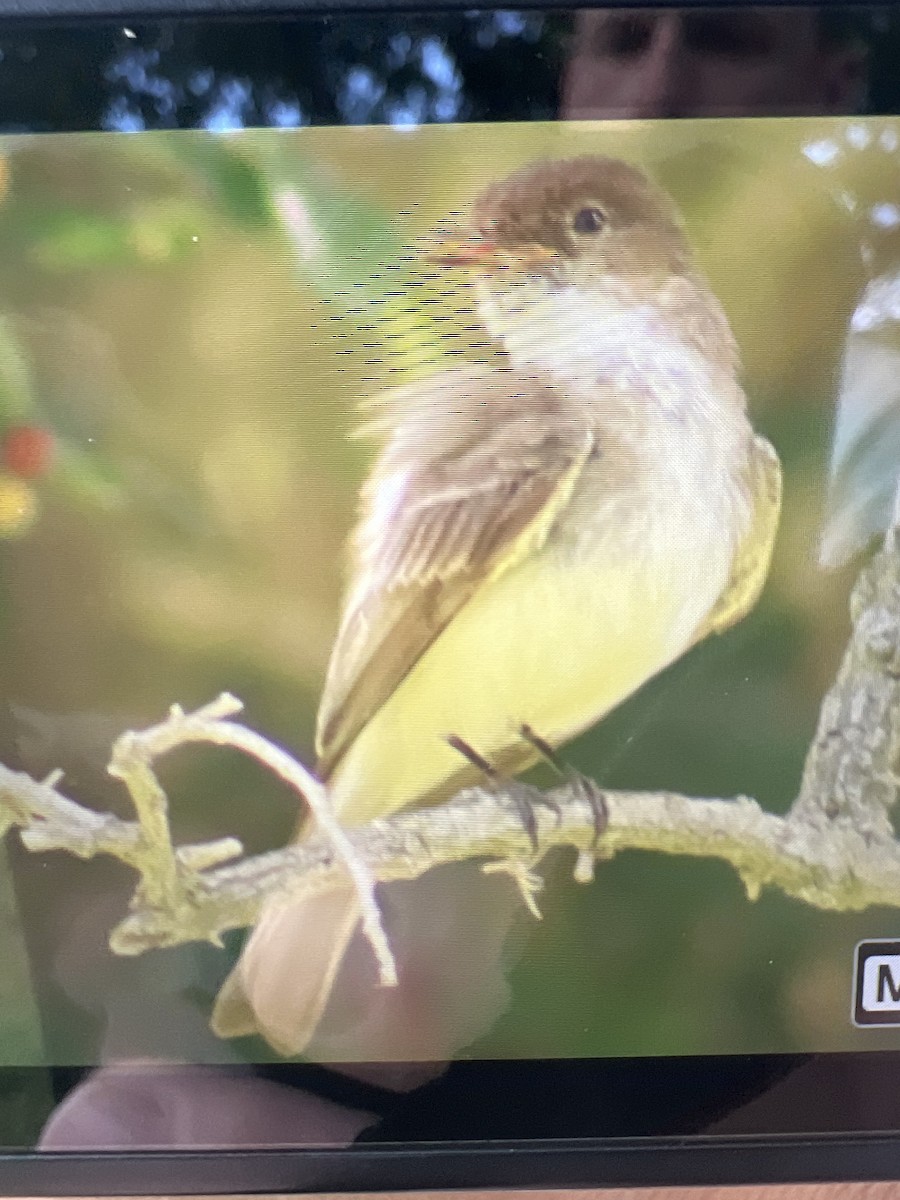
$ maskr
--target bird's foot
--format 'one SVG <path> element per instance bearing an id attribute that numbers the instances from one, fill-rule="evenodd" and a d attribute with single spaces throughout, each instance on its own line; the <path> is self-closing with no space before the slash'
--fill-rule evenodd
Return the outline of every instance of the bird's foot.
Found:
<path id="1" fill-rule="evenodd" d="M 564 776 L 568 774 L 569 768 L 548 741 L 536 732 L 531 725 L 524 723 L 519 726 L 519 734 L 559 776 Z"/>
<path id="2" fill-rule="evenodd" d="M 544 795 L 537 789 L 515 780 L 503 777 L 494 766 L 467 742 L 457 735 L 450 735 L 447 739 L 448 744 L 459 753 L 485 776 L 490 788 L 509 797 L 529 838 L 535 856 L 539 855 L 538 826 L 535 811 L 535 803 L 546 803 Z"/>
<path id="3" fill-rule="evenodd" d="M 574 791 L 588 803 L 593 814 L 594 832 L 591 848 L 595 848 L 608 825 L 608 812 L 602 791 L 594 781 L 564 761 L 558 754 L 555 749 L 528 724 L 522 724 L 519 730 L 520 736 L 535 749 L 542 759 L 561 777 L 567 780 Z M 542 794 L 543 801 L 555 810 L 559 822 L 561 822 L 561 811 L 558 804 L 550 797 Z"/>
<path id="4" fill-rule="evenodd" d="M 503 784 L 503 790 L 514 806 L 521 822 L 529 838 L 536 859 L 540 853 L 536 809 L 538 805 L 546 806 L 546 796 L 538 789 L 515 780 L 506 780 Z"/>
<path id="5" fill-rule="evenodd" d="M 595 850 L 609 823 L 609 814 L 603 792 L 593 780 L 581 773 L 573 771 L 570 777 L 571 785 L 587 803 L 592 811 L 594 831 L 590 849 Z"/>
<path id="6" fill-rule="evenodd" d="M 469 763 L 475 767 L 490 780 L 495 781 L 499 779 L 499 774 L 495 767 L 464 739 L 457 735 L 453 734 L 446 738 L 448 745 L 462 755 Z"/>

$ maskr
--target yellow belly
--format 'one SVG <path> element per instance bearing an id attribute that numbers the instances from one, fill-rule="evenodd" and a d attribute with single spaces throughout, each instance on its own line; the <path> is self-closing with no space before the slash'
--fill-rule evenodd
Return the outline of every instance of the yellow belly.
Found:
<path id="1" fill-rule="evenodd" d="M 456 733 L 489 760 L 515 743 L 524 722 L 557 746 L 587 728 L 685 650 L 721 588 L 726 564 L 709 563 L 698 585 L 696 569 L 678 568 L 679 556 L 670 545 L 662 561 L 652 554 L 637 566 L 621 555 L 615 567 L 601 551 L 576 558 L 546 548 L 482 589 L 457 616 L 358 737 L 336 770 L 332 783 L 334 804 L 345 822 L 357 823 L 388 814 L 435 791 L 458 773 L 463 760 L 445 739 Z"/>

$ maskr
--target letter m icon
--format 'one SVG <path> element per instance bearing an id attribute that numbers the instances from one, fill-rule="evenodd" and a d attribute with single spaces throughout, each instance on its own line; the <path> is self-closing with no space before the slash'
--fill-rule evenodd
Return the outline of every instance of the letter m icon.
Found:
<path id="1" fill-rule="evenodd" d="M 860 943 L 856 948 L 855 992 L 853 1014 L 854 1023 L 858 1025 L 873 1025 L 900 1024 L 900 942 L 871 941 Z"/>
<path id="2" fill-rule="evenodd" d="M 879 1003 L 885 1003 L 889 994 L 889 1002 L 893 1004 L 900 1004 L 900 983 L 896 982 L 893 972 L 894 966 L 893 961 L 879 962 L 878 969 L 877 998 Z"/>

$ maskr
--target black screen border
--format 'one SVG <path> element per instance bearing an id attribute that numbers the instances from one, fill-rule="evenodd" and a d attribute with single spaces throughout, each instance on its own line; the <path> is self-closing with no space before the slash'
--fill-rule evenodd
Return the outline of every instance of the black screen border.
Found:
<path id="1" fill-rule="evenodd" d="M 837 1110 L 817 1128 L 802 1129 L 821 1094 L 885 1094 L 900 1070 L 900 1051 L 806 1055 L 760 1055 L 456 1064 L 463 1072 L 456 1086 L 456 1111 L 428 1085 L 403 1100 L 400 1115 L 387 1118 L 382 1141 L 378 1126 L 350 1147 L 278 1146 L 266 1148 L 52 1151 L 25 1150 L 0 1154 L 0 1196 L 236 1195 L 270 1193 L 367 1193 L 446 1189 L 652 1187 L 900 1180 L 900 1092 L 891 1127 L 873 1131 L 869 1118 L 849 1115 L 843 1128 Z M 612 1108 L 631 1105 L 641 1095 L 656 1097 L 657 1115 L 636 1119 L 639 1136 L 542 1136 L 533 1119 L 523 1136 L 509 1135 L 517 1120 L 500 1111 L 505 1090 L 517 1102 L 531 1095 L 530 1114 L 546 1104 L 546 1128 L 553 1130 L 554 1095 L 577 1079 L 574 1095 L 609 1094 Z M 756 1110 L 746 1133 L 708 1134 L 717 1113 L 726 1115 L 750 1101 Z M 789 1101 L 794 1130 L 763 1129 L 786 1104 L 765 1086 L 795 1077 Z M 452 1120 L 462 1110 L 467 1134 L 437 1142 L 432 1134 L 446 1111 Z M 609 1082 L 628 1078 L 629 1065 L 639 1078 L 630 1095 Z M 283 1072 L 308 1070 L 284 1065 Z"/>
<path id="2" fill-rule="evenodd" d="M 577 1144 L 545 1143 L 370 1148 L 354 1146 L 344 1150 L 230 1151 L 24 1154 L 0 1156 L 0 1190 L 8 1197 L 45 1196 L 240 1195 L 270 1193 L 368 1193 L 446 1189 L 547 1189 L 566 1188 L 760 1185 L 782 1183 L 873 1182 L 900 1179 L 900 1136 L 880 1135 L 716 1139 L 620 1139 Z"/>
<path id="3" fill-rule="evenodd" d="M 262 19 L 328 13 L 453 11 L 525 9 L 542 10 L 557 8 L 572 9 L 598 7 L 597 0 L 578 0 L 555 4 L 540 0 L 518 0 L 513 4 L 499 0 L 439 0 L 435 3 L 419 0 L 0 0 L 0 19 L 44 22 L 48 20 L 137 20 L 142 17 L 158 19 L 217 18 L 252 16 Z M 755 0 L 751 6 L 744 0 L 655 0 L 651 4 L 636 0 L 607 0 L 612 6 L 627 8 L 635 7 L 674 8 L 696 7 L 713 8 L 765 7 L 842 9 L 850 8 L 893 7 L 898 0 L 887 0 L 887 4 L 873 5 L 872 0 L 794 0 Z"/>

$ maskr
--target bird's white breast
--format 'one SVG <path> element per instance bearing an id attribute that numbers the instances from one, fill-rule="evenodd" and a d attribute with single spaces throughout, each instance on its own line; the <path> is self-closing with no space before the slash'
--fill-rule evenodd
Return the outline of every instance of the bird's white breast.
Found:
<path id="1" fill-rule="evenodd" d="M 684 590 L 682 573 L 691 573 L 690 601 L 672 637 L 686 636 L 685 627 L 699 622 L 723 590 L 737 543 L 751 520 L 739 481 L 751 433 L 734 380 L 679 334 L 678 327 L 656 304 L 629 301 L 614 283 L 605 290 L 539 286 L 518 296 L 514 312 L 498 306 L 496 297 L 485 297 L 485 315 L 518 367 L 546 372 L 584 409 L 585 423 L 596 431 L 597 452 L 555 534 L 561 552 L 595 553 L 630 576 L 637 570 L 644 585 L 661 594 Z"/>

